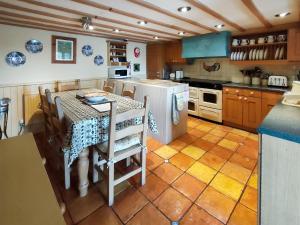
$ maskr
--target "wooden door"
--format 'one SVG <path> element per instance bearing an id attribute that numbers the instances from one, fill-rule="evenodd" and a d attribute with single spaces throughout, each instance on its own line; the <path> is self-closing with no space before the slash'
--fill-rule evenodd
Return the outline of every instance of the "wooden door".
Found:
<path id="1" fill-rule="evenodd" d="M 261 98 L 249 97 L 243 97 L 243 126 L 245 127 L 257 129 L 261 122 Z"/>
<path id="2" fill-rule="evenodd" d="M 243 106 L 242 97 L 237 95 L 228 94 L 224 94 L 226 95 L 223 95 L 223 120 L 229 122 L 239 125 L 242 125 L 243 123 Z"/>
<path id="3" fill-rule="evenodd" d="M 165 62 L 165 58 L 164 45 L 162 44 L 151 44 L 147 45 L 147 78 L 152 79 L 156 79 L 161 78 L 163 74 L 162 73 Z"/>
<path id="4" fill-rule="evenodd" d="M 288 34 L 288 48 L 287 57 L 289 61 L 300 61 L 300 28 L 291 28 L 293 29 L 289 29 Z"/>
<path id="5" fill-rule="evenodd" d="M 268 92 L 263 92 L 262 95 L 262 109 L 261 107 L 262 115 L 262 120 L 264 119 L 271 110 L 282 98 L 282 93 Z"/>

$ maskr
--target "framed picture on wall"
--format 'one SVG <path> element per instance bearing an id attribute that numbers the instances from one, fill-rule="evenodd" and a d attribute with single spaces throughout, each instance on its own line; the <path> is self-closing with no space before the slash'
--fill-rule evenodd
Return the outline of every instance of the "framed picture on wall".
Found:
<path id="1" fill-rule="evenodd" d="M 63 64 L 76 64 L 76 38 L 63 37 L 59 36 L 54 36 L 53 34 L 52 39 L 52 63 Z"/>

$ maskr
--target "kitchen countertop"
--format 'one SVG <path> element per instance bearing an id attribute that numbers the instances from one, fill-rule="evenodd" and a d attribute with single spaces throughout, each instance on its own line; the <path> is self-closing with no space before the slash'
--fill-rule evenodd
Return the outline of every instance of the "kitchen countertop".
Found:
<path id="1" fill-rule="evenodd" d="M 268 91 L 281 92 L 285 92 L 290 90 L 289 86 L 288 88 L 272 87 L 258 86 L 254 85 L 250 85 L 239 83 L 226 83 L 222 85 L 224 86 L 222 87 L 232 87 L 241 88 L 252 89 L 264 91 Z"/>
<path id="2" fill-rule="evenodd" d="M 263 122 L 258 129 L 258 133 L 265 134 L 283 139 L 294 142 L 300 143 L 300 107 L 289 106 L 279 103 L 275 106 L 274 106 Z"/>

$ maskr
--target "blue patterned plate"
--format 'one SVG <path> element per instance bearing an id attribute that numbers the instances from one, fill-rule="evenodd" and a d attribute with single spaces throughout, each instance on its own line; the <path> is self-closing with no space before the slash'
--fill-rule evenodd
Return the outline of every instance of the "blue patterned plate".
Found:
<path id="1" fill-rule="evenodd" d="M 11 52 L 6 55 L 6 59 L 5 59 L 7 64 L 14 67 L 17 67 L 21 65 L 25 64 L 26 60 L 26 58 L 24 54 L 20 52 L 14 51 L 12 52 Z"/>
<path id="2" fill-rule="evenodd" d="M 103 64 L 104 62 L 104 60 L 102 56 L 101 55 L 97 55 L 96 57 L 95 55 L 94 61 L 95 65 L 99 65 L 98 66 Z"/>
<path id="3" fill-rule="evenodd" d="M 38 40 L 33 39 L 28 41 L 27 41 L 25 45 L 26 50 L 30 53 L 40 53 L 43 49 L 43 44 Z"/>
<path id="4" fill-rule="evenodd" d="M 82 54 L 86 56 L 91 56 L 93 54 L 93 50 L 91 46 L 89 45 L 84 45 L 82 48 Z"/>

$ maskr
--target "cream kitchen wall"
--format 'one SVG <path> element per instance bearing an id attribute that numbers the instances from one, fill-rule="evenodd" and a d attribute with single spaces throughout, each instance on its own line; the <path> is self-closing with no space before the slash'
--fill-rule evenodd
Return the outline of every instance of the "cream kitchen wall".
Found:
<path id="1" fill-rule="evenodd" d="M 32 118 L 24 118 L 25 112 L 31 114 L 31 110 L 35 110 L 38 106 L 38 101 L 37 94 L 39 85 L 54 90 L 56 80 L 68 81 L 76 79 L 80 79 L 83 88 L 93 87 L 98 88 L 102 88 L 102 81 L 107 78 L 107 44 L 105 38 L 91 37 L 87 36 L 56 32 L 46 31 L 35 29 L 18 27 L 14 26 L 0 25 L 0 94 L 0 98 L 5 97 L 9 97 L 12 101 L 10 105 L 8 125 L 8 136 L 14 136 L 18 134 L 20 122 L 29 122 Z M 77 39 L 77 64 L 51 64 L 51 35 L 56 35 L 69 37 L 73 37 Z M 133 77 L 137 77 L 142 78 L 146 77 L 146 44 L 132 42 L 128 42 L 128 60 L 132 63 L 140 63 L 141 72 L 132 72 Z M 19 67 L 12 67 L 6 64 L 5 59 L 6 54 L 12 51 L 19 51 L 25 54 L 26 58 L 26 63 Z M 31 39 L 39 39 L 43 44 L 43 52 L 36 54 L 30 54 L 25 50 L 25 42 Z M 94 53 L 91 57 L 82 56 L 81 49 L 84 44 L 90 44 L 94 48 Z M 102 55 L 104 59 L 104 64 L 98 67 L 94 63 L 94 56 L 98 54 Z M 139 58 L 135 58 L 132 50 L 137 46 L 142 50 Z"/>
<path id="2" fill-rule="evenodd" d="M 208 59 L 196 59 L 192 65 L 176 65 L 172 66 L 172 70 L 184 69 L 184 76 L 196 78 L 201 79 L 224 80 L 228 81 L 241 80 L 243 76 L 240 70 L 245 69 L 250 69 L 256 66 L 240 66 L 230 62 L 228 58 L 210 58 Z M 265 72 L 272 73 L 278 75 L 284 75 L 288 76 L 290 82 L 295 79 L 295 75 L 297 74 L 300 69 L 300 63 L 284 65 L 262 65 L 256 64 Z M 212 65 L 217 62 L 220 63 L 221 66 L 219 71 L 211 72 L 206 71 L 203 67 L 203 63 L 206 63 L 208 65 Z"/>

